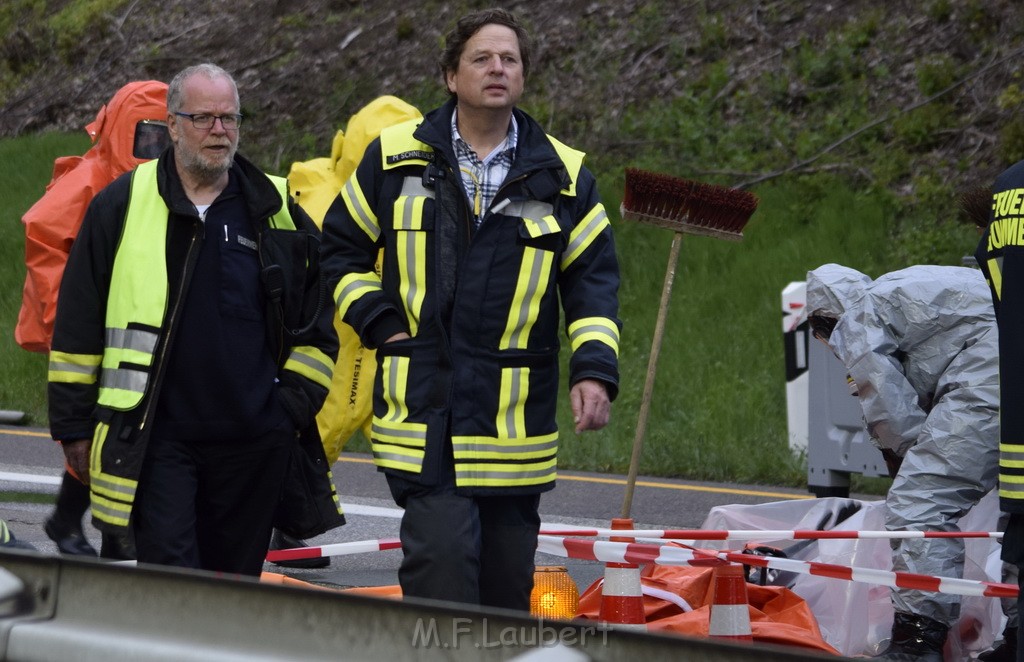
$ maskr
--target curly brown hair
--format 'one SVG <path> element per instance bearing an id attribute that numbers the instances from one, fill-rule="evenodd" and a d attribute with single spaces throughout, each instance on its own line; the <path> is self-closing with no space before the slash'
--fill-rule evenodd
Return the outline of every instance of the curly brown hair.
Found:
<path id="1" fill-rule="evenodd" d="M 492 8 L 477 11 L 466 15 L 459 19 L 453 28 L 445 37 L 445 45 L 438 62 L 442 79 L 447 88 L 447 75 L 457 70 L 460 58 L 467 42 L 478 31 L 486 25 L 500 25 L 510 28 L 517 35 L 524 81 L 528 78 L 531 60 L 531 46 L 528 33 L 511 12 L 500 8 Z"/>

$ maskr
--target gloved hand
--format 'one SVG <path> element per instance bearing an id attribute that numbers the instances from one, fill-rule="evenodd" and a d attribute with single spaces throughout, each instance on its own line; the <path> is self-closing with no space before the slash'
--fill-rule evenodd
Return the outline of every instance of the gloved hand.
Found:
<path id="1" fill-rule="evenodd" d="M 897 475 L 904 458 L 891 449 L 882 449 L 881 451 L 887 467 L 889 477 L 894 479 Z"/>
<path id="2" fill-rule="evenodd" d="M 73 441 L 65 441 L 61 443 L 69 470 L 80 481 L 87 486 L 90 482 L 89 465 L 90 453 L 92 440 L 87 438 Z"/>

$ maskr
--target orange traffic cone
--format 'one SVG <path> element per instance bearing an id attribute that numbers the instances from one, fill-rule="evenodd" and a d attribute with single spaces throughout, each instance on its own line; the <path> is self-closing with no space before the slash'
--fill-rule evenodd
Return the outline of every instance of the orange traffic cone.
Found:
<path id="1" fill-rule="evenodd" d="M 640 576 L 640 568 L 636 564 L 608 562 L 606 564 L 602 590 L 599 617 L 602 621 L 625 628 L 646 630 L 646 620 Z M 626 518 L 613 518 L 611 528 L 617 530 L 633 530 L 633 520 Z M 610 540 L 618 542 L 634 542 L 631 538 L 614 537 Z"/>
<path id="2" fill-rule="evenodd" d="M 714 588 L 708 633 L 710 637 L 742 641 L 753 641 L 748 604 L 745 573 L 743 567 L 738 564 L 716 566 L 714 574 Z"/>

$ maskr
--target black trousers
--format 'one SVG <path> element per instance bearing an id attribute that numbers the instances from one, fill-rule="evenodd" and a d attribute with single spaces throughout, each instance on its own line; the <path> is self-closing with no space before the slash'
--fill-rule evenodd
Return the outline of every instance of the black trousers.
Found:
<path id="1" fill-rule="evenodd" d="M 1024 513 L 1010 513 L 1005 527 L 1001 550 L 1001 559 L 1005 562 L 1017 566 L 1019 571 L 1018 578 L 1019 593 L 1017 603 L 1018 613 L 1024 616 Z M 1021 627 L 1024 623 L 1019 623 L 1018 630 L 1017 662 L 1024 662 L 1024 628 Z"/>
<path id="2" fill-rule="evenodd" d="M 258 437 L 241 440 L 180 440 L 154 435 L 149 442 L 133 513 L 133 523 L 138 561 L 142 562 L 256 576 L 261 573 L 269 544 L 273 519 L 287 471 L 291 445 L 297 442 L 291 429 L 276 429 Z"/>
<path id="3" fill-rule="evenodd" d="M 539 494 L 508 496 L 466 496 L 457 494 L 452 480 L 441 485 L 424 486 L 390 474 L 386 477 L 396 503 L 405 510 L 400 527 L 400 536 L 404 556 L 399 571 L 399 581 L 404 595 L 528 611 L 530 594 L 533 584 L 534 562 L 540 525 Z"/>

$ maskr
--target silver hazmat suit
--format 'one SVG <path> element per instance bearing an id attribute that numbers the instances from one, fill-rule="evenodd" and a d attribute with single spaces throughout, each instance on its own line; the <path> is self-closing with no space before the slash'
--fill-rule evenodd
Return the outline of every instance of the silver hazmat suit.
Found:
<path id="1" fill-rule="evenodd" d="M 807 273 L 807 312 L 838 319 L 828 343 L 855 382 L 867 429 L 876 446 L 894 450 L 904 458 L 886 498 L 886 528 L 956 532 L 958 519 L 996 485 L 998 469 L 998 354 L 997 329 L 988 286 L 979 270 L 960 267 L 918 265 L 883 275 L 874 281 L 858 271 L 837 264 L 828 264 Z M 918 539 L 893 542 L 893 570 L 943 577 L 962 577 L 964 557 L 963 539 Z M 951 626 L 959 616 L 960 597 L 932 592 L 897 590 L 892 593 L 895 611 L 927 616 Z"/>

